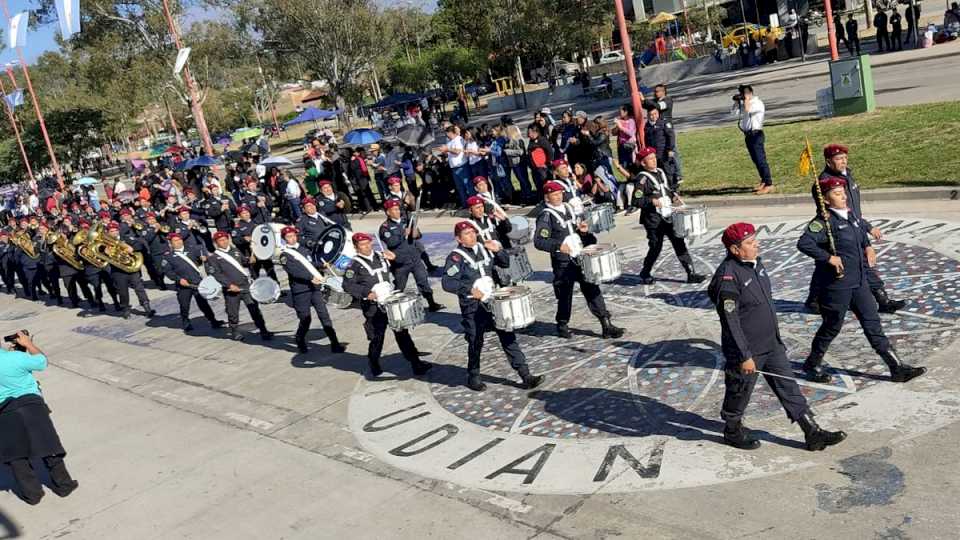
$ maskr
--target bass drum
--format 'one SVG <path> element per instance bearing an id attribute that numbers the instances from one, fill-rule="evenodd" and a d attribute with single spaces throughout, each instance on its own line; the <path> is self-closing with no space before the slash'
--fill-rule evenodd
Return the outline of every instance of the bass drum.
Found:
<path id="1" fill-rule="evenodd" d="M 279 255 L 280 250 L 282 243 L 279 231 L 283 228 L 283 224 L 273 223 L 259 225 L 255 227 L 251 235 L 251 250 L 253 254 L 258 260 L 267 261 Z"/>
<path id="2" fill-rule="evenodd" d="M 352 232 L 344 227 L 337 225 L 331 225 L 319 234 L 313 253 L 314 265 L 321 271 L 325 269 L 338 276 L 342 276 L 351 264 L 356 253 L 351 240 Z"/>
<path id="3" fill-rule="evenodd" d="M 222 287 L 218 281 L 212 276 L 205 276 L 197 286 L 198 294 L 206 300 L 214 300 L 220 297 L 222 293 Z"/>
<path id="4" fill-rule="evenodd" d="M 258 304 L 272 304 L 278 300 L 281 294 L 281 289 L 279 284 L 271 278 L 266 276 L 255 279 L 250 286 L 250 295 Z"/>

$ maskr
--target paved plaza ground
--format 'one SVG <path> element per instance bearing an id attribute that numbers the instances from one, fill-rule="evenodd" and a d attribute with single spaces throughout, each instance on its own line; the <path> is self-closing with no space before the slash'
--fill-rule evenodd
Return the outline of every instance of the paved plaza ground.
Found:
<path id="1" fill-rule="evenodd" d="M 870 201 L 866 213 L 888 233 L 879 247 L 881 271 L 895 295 L 912 299 L 905 312 L 883 316 L 887 331 L 908 363 L 927 365 L 929 374 L 906 385 L 891 384 L 852 318 L 828 354 L 835 374 L 829 384 L 802 384 L 823 425 L 848 431 L 849 440 L 822 453 L 803 451 L 801 431 L 787 421 L 764 383 L 759 383 L 746 422 L 763 435 L 763 448 L 750 454 L 722 445 L 718 404 L 723 391 L 718 324 L 701 286 L 686 285 L 669 247 L 654 274 L 664 279 L 650 287 L 635 280 L 646 246 L 636 217 L 619 216 L 616 228 L 600 238 L 623 248 L 625 275 L 604 287 L 614 318 L 628 331 L 621 340 L 602 340 L 581 298 L 575 300 L 574 339 L 561 341 L 551 335 L 554 304 L 547 258 L 529 248 L 536 272 L 530 282 L 538 321 L 519 338 L 535 371 L 548 376 L 538 392 L 521 391 L 494 338 L 489 340 L 482 364 L 489 390 L 478 395 L 463 388 L 465 353 L 455 300 L 430 279 L 447 311 L 431 315 L 412 335 L 436 366 L 424 379 L 415 379 L 388 336 L 383 378 L 366 380 L 365 340 L 358 310 L 332 312 L 348 353 L 331 356 L 319 327 L 309 335 L 315 344 L 309 354 L 296 354 L 293 310 L 283 303 L 266 306 L 264 316 L 278 338 L 265 344 L 252 334 L 246 343 L 229 342 L 198 319 L 198 336 L 184 337 L 178 328 L 174 293 L 151 291 L 159 318 L 77 317 L 73 310 L 2 298 L 0 332 L 29 328 L 52 365 L 40 378 L 81 489 L 66 500 L 49 493 L 37 508 L 22 504 L 12 493 L 7 470 L 0 471 L 0 538 L 794 538 L 955 538 L 960 525 L 957 513 L 960 424 L 960 323 L 960 208 L 956 200 Z M 782 332 L 793 362 L 802 361 L 819 318 L 800 309 L 812 266 L 793 246 L 811 211 L 808 204 L 780 206 L 710 206 L 711 232 L 691 246 L 697 265 L 711 272 L 723 254 L 715 232 L 742 218 L 761 224 L 762 254 L 773 279 Z M 450 217 L 431 217 L 423 222 L 428 247 L 438 263 L 452 245 Z M 375 230 L 379 217 L 354 222 L 354 230 Z"/>

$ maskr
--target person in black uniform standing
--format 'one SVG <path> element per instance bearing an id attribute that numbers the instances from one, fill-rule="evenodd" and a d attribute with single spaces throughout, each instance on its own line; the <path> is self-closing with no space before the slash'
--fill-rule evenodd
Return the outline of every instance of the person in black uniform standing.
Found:
<path id="1" fill-rule="evenodd" d="M 716 307 L 721 322 L 721 349 L 726 360 L 725 373 L 725 393 L 720 416 L 725 420 L 724 441 L 734 447 L 749 450 L 758 448 L 761 444 L 743 425 L 742 419 L 757 380 L 758 374 L 762 372 L 768 385 L 777 397 L 790 420 L 799 424 L 805 435 L 806 449 L 815 451 L 840 442 L 847 436 L 843 431 L 832 432 L 824 430 L 818 426 L 810 409 L 795 380 L 780 333 L 770 280 L 759 256 L 759 246 L 753 225 L 748 223 L 735 223 L 726 228 L 721 239 L 727 251 L 726 257 L 719 265 L 708 288 L 709 297 Z"/>
<path id="2" fill-rule="evenodd" d="M 584 247 L 596 243 L 596 237 L 588 231 L 587 222 L 579 222 L 568 204 L 563 203 L 564 187 L 557 182 L 549 181 L 544 186 L 545 204 L 537 219 L 534 245 L 536 249 L 549 253 L 554 276 L 553 287 L 558 304 L 556 316 L 557 334 L 560 338 L 568 339 L 572 337 L 568 324 L 571 316 L 574 284 L 579 284 L 590 311 L 601 323 L 603 338 L 619 338 L 624 334 L 623 329 L 612 325 L 610 313 L 607 311 L 600 286 L 586 281 L 581 266 L 571 254 L 571 245 L 567 242 L 568 238 L 578 238 Z"/>
<path id="3" fill-rule="evenodd" d="M 480 363 L 485 334 L 492 329 L 496 332 L 502 347 L 512 367 L 522 379 L 523 388 L 533 389 L 541 384 L 544 378 L 530 373 L 525 356 L 519 346 L 515 332 L 501 330 L 494 327 L 494 319 L 489 307 L 483 305 L 484 293 L 477 285 L 478 280 L 486 277 L 493 278 L 493 265 L 503 268 L 508 265 L 508 257 L 500 245 L 491 239 L 482 244 L 478 242 L 478 231 L 470 221 L 461 221 L 455 225 L 454 232 L 459 244 L 447 257 L 442 280 L 443 289 L 458 296 L 466 340 L 468 344 L 467 387 L 479 393 L 487 388 L 480 378 Z"/>
<path id="4" fill-rule="evenodd" d="M 320 180 L 318 183 L 320 193 L 316 198 L 316 202 L 317 208 L 321 214 L 334 223 L 346 228 L 350 228 L 350 224 L 347 215 L 349 208 L 349 201 L 336 192 L 330 180 Z"/>
<path id="5" fill-rule="evenodd" d="M 659 109 L 651 109 L 648 113 L 647 122 L 644 123 L 644 132 L 646 144 L 655 150 L 658 164 L 667 176 L 672 187 L 677 184 L 677 176 L 672 160 L 674 154 L 673 149 L 675 145 L 675 134 L 671 123 L 660 117 Z"/>
<path id="6" fill-rule="evenodd" d="M 378 304 L 377 293 L 373 291 L 374 286 L 380 283 L 389 283 L 391 279 L 389 261 L 397 256 L 391 252 L 375 253 L 372 245 L 374 238 L 369 234 L 358 232 L 353 235 L 351 239 L 357 252 L 350 267 L 346 269 L 343 281 L 343 289 L 360 302 L 360 307 L 365 320 L 364 329 L 369 342 L 367 355 L 372 377 L 378 377 L 383 372 L 380 360 L 388 323 L 388 317 Z M 424 374 L 432 368 L 432 364 L 420 360 L 421 353 L 417 350 L 408 330 L 393 330 L 394 337 L 403 356 L 410 364 L 415 375 L 419 376 Z"/>
<path id="7" fill-rule="evenodd" d="M 655 281 L 651 273 L 654 265 L 662 250 L 664 238 L 669 239 L 680 262 L 687 275 L 687 283 L 693 284 L 703 282 L 707 276 L 696 273 L 693 261 L 683 238 L 676 236 L 673 228 L 672 217 L 675 205 L 681 204 L 676 189 L 677 185 L 671 183 L 666 173 L 657 167 L 658 161 L 655 148 L 647 147 L 639 150 L 639 169 L 634 178 L 639 187 L 634 193 L 636 204 L 641 210 L 640 222 L 646 231 L 648 242 L 648 250 L 644 260 L 640 275 L 641 284 L 650 285 Z"/>
<path id="8" fill-rule="evenodd" d="M 889 20 L 891 27 L 891 45 L 898 51 L 902 50 L 903 43 L 902 40 L 902 20 L 901 16 L 898 12 L 896 6 L 894 6 L 890 15 Z M 890 50 L 894 50 L 892 47 Z"/>
<path id="9" fill-rule="evenodd" d="M 25 298 L 35 301 L 39 301 L 39 290 L 42 276 L 40 255 L 37 242 L 28 234 L 27 241 L 32 243 L 34 247 L 33 251 L 36 255 L 33 258 L 22 249 L 16 249 L 16 273 L 24 288 L 24 294 Z"/>
<path id="10" fill-rule="evenodd" d="M 281 260 L 288 276 L 293 306 L 299 321 L 295 337 L 299 353 L 309 352 L 306 336 L 311 324 L 311 307 L 316 312 L 325 334 L 330 340 L 332 353 L 342 353 L 347 350 L 339 341 L 327 309 L 323 286 L 325 278 L 310 261 L 312 249 L 299 243 L 299 233 L 295 227 L 290 226 L 282 228 L 281 235 L 285 243 L 282 249 Z"/>
<path id="11" fill-rule="evenodd" d="M 243 257 L 249 262 L 251 276 L 254 280 L 260 276 L 262 269 L 270 278 L 279 283 L 279 279 L 276 273 L 274 262 L 270 259 L 261 260 L 255 257 L 252 252 L 252 236 L 256 228 L 260 226 L 254 222 L 251 217 L 251 209 L 245 205 L 238 208 L 238 212 L 239 218 L 230 231 L 234 244 L 240 252 Z"/>
<path id="12" fill-rule="evenodd" d="M 893 382 L 906 382 L 923 374 L 926 368 L 910 366 L 902 362 L 883 331 L 876 303 L 869 289 L 867 274 L 870 266 L 876 265 L 876 254 L 871 245 L 866 228 L 858 214 L 848 209 L 845 179 L 837 177 L 826 177 L 819 180 L 820 188 L 829 211 L 828 221 L 821 215 L 811 220 L 797 243 L 798 250 L 816 261 L 813 282 L 817 290 L 822 322 L 813 340 L 810 353 L 802 367 L 810 380 L 818 382 L 828 381 L 830 376 L 825 370 L 823 358 L 830 344 L 840 331 L 848 309 L 854 312 L 870 344 L 888 366 Z"/>
<path id="13" fill-rule="evenodd" d="M 110 274 L 119 297 L 122 317 L 126 319 L 130 318 L 130 301 L 129 288 L 133 288 L 140 304 L 149 319 L 157 313 L 151 307 L 142 280 L 140 267 L 133 271 L 127 271 L 114 265 Z M 142 241 L 136 230 L 128 227 L 124 232 L 121 225 L 112 221 L 107 227 L 107 236 L 124 243 L 127 250 L 131 254 L 136 252 Z"/>
<path id="14" fill-rule="evenodd" d="M 306 196 L 302 203 L 304 211 L 296 223 L 296 228 L 300 231 L 299 235 L 305 247 L 309 250 L 314 249 L 321 233 L 335 223 L 324 215 L 318 212 L 316 200 L 312 197 Z"/>
<path id="15" fill-rule="evenodd" d="M 878 52 L 883 52 L 885 45 L 888 52 L 892 51 L 890 37 L 888 30 L 888 17 L 883 9 L 877 9 L 873 22 L 876 29 L 876 39 L 878 47 Z"/>
<path id="16" fill-rule="evenodd" d="M 167 239 L 170 247 L 161 260 L 161 269 L 165 276 L 175 284 L 182 330 L 186 333 L 192 332 L 193 328 L 190 319 L 190 309 L 191 299 L 195 299 L 198 307 L 210 323 L 212 328 L 218 329 L 222 327 L 224 323 L 217 319 L 208 301 L 198 293 L 197 287 L 204 276 L 201 268 L 203 264 L 199 247 L 195 247 L 192 251 L 186 249 L 182 237 L 176 232 L 169 234 Z"/>
<path id="17" fill-rule="evenodd" d="M 413 274 L 419 292 L 428 301 L 428 311 L 435 312 L 445 308 L 436 302 L 431 288 L 429 284 L 427 271 L 416 245 L 415 240 L 421 237 L 420 229 L 410 230 L 410 224 L 401 217 L 401 202 L 396 199 L 388 199 L 383 202 L 388 219 L 380 226 L 379 233 L 380 239 L 384 246 L 396 256 L 391 262 L 391 266 L 394 276 L 396 290 L 401 291 L 405 289 L 409 274 Z"/>
<path id="18" fill-rule="evenodd" d="M 58 268 L 58 274 L 63 281 L 70 303 L 71 308 L 78 309 L 80 301 L 78 291 L 83 294 L 91 309 L 97 304 L 88 284 L 82 267 L 78 269 L 72 266 L 60 257 L 55 255 Z M 76 250 L 72 243 L 72 239 L 76 231 L 73 225 L 73 220 L 68 218 L 64 220 L 60 233 L 64 235 L 69 249 L 73 251 L 76 259 L 83 261 L 76 254 Z"/>
<path id="19" fill-rule="evenodd" d="M 230 231 L 233 226 L 234 221 L 237 214 L 237 206 L 231 197 L 222 193 L 219 184 L 214 183 L 210 185 L 210 194 L 200 203 L 205 213 L 205 218 L 213 221 L 215 228 L 218 230 Z"/>
<path id="20" fill-rule="evenodd" d="M 847 46 L 852 56 L 855 50 L 857 56 L 861 55 L 861 50 L 858 32 L 858 23 L 853 13 L 850 13 L 845 26 L 846 28 Z"/>
<path id="21" fill-rule="evenodd" d="M 51 299 L 55 301 L 58 306 L 63 306 L 63 299 L 61 294 L 59 268 L 58 267 L 58 259 L 53 252 L 53 245 L 47 241 L 49 232 L 48 224 L 44 221 L 39 224 L 37 231 L 37 240 L 38 252 L 40 255 L 40 264 L 37 269 L 40 273 L 40 280 L 48 292 Z"/>
<path id="22" fill-rule="evenodd" d="M 6 293 L 11 295 L 15 294 L 15 284 L 13 267 L 17 249 L 13 244 L 9 242 L 10 234 L 6 229 L 0 231 L 0 274 Z"/>
<path id="23" fill-rule="evenodd" d="M 223 231 L 217 231 L 214 235 L 215 251 L 209 255 L 207 261 L 210 273 L 223 287 L 224 299 L 228 320 L 227 337 L 237 341 L 244 341 L 244 335 L 238 330 L 239 320 L 239 308 L 241 301 L 244 303 L 263 341 L 270 341 L 274 335 L 268 331 L 258 304 L 250 296 L 249 287 L 252 282 L 248 270 L 242 263 L 242 257 L 237 249 L 231 245 L 229 232 Z"/>
<path id="24" fill-rule="evenodd" d="M 402 191 L 402 179 L 396 175 L 386 178 L 387 191 L 384 195 L 384 200 L 397 200 L 400 204 L 400 218 L 404 223 L 409 223 L 411 218 L 411 213 L 416 211 L 417 200 L 412 193 Z M 413 243 L 429 275 L 439 269 L 430 259 L 425 247 L 419 239 L 415 239 Z"/>
<path id="25" fill-rule="evenodd" d="M 859 218 L 859 222 L 874 240 L 881 240 L 884 236 L 879 228 L 872 225 L 864 218 L 861 205 L 860 187 L 854 179 L 852 172 L 848 166 L 848 148 L 838 144 L 832 144 L 824 147 L 824 155 L 826 162 L 825 168 L 820 174 L 819 178 L 837 177 L 842 178 L 846 181 L 845 187 L 848 207 L 853 214 Z M 905 301 L 891 299 L 886 291 L 884 282 L 879 275 L 876 266 L 869 266 L 866 271 L 866 277 L 871 292 L 878 303 L 880 313 L 894 313 L 906 305 Z M 817 304 L 817 290 L 811 279 L 810 291 L 804 305 L 813 312 L 818 312 L 819 308 Z M 813 185 L 811 192 L 815 204 L 819 207 L 817 188 Z"/>
<path id="26" fill-rule="evenodd" d="M 91 289 L 99 312 L 102 313 L 106 311 L 103 294 L 104 286 L 111 298 L 116 312 L 121 310 L 116 289 L 110 274 L 110 265 L 108 264 L 102 268 L 84 259 L 84 277 Z M 91 227 L 90 223 L 84 220 L 80 220 L 80 230 L 85 234 L 89 233 Z"/>

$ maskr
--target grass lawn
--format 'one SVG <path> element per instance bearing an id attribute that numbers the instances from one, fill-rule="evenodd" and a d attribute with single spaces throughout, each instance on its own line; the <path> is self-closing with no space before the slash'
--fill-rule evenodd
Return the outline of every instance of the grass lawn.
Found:
<path id="1" fill-rule="evenodd" d="M 766 151 L 776 187 L 780 193 L 808 192 L 809 179 L 798 176 L 797 166 L 804 144 L 804 137 L 808 137 L 813 147 L 817 174 L 823 167 L 822 147 L 831 143 L 840 143 L 850 147 L 850 166 L 857 180 L 864 188 L 960 185 L 960 101 L 877 109 L 874 113 L 820 120 L 765 125 Z M 741 132 L 733 126 L 685 132 L 678 135 L 678 146 L 682 154 L 685 192 L 689 195 L 713 195 L 751 191 L 759 181 L 756 170 L 748 155 Z"/>

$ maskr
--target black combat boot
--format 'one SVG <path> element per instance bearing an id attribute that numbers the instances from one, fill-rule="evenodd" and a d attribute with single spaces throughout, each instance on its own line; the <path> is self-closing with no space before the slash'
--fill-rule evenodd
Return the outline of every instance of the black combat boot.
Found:
<path id="1" fill-rule="evenodd" d="M 522 385 L 524 389 L 533 389 L 539 386 L 545 379 L 543 375 L 533 375 L 525 368 L 518 371 L 518 372 L 521 377 L 522 381 Z"/>
<path id="2" fill-rule="evenodd" d="M 124 319 L 129 319 L 131 315 L 131 312 L 129 307 L 127 307 L 120 310 L 121 316 Z"/>
<path id="3" fill-rule="evenodd" d="M 236 325 L 230 325 L 227 330 L 226 334 L 227 338 L 236 341 L 244 341 L 245 337 L 241 331 L 240 331 Z"/>
<path id="4" fill-rule="evenodd" d="M 299 354 L 300 353 L 308 353 L 308 347 L 306 337 L 311 320 L 308 316 L 299 320 L 298 328 L 297 328 L 295 336 Z"/>
<path id="5" fill-rule="evenodd" d="M 831 377 L 826 371 L 826 367 L 822 362 L 822 358 L 811 353 L 804 362 L 803 367 L 804 374 L 809 381 L 820 383 L 825 383 L 830 381 Z"/>
<path id="6" fill-rule="evenodd" d="M 106 312 L 106 308 L 105 303 L 101 300 L 97 302 L 97 307 L 99 312 L 102 313 Z"/>
<path id="7" fill-rule="evenodd" d="M 557 336 L 564 339 L 569 339 L 573 336 L 569 329 L 567 323 L 557 323 L 556 328 Z"/>
<path id="8" fill-rule="evenodd" d="M 486 390 L 486 386 L 480 378 L 479 374 L 469 374 L 467 381 L 466 386 L 470 389 L 477 392 L 482 392 Z"/>
<path id="9" fill-rule="evenodd" d="M 682 262 L 681 264 L 687 274 L 687 283 L 694 284 L 700 283 L 706 280 L 707 276 L 700 274 L 696 273 L 695 269 L 692 262 Z"/>
<path id="10" fill-rule="evenodd" d="M 144 309 L 146 317 L 151 318 L 152 318 L 156 315 L 156 311 L 152 309 L 149 301 L 143 303 L 142 308 Z"/>
<path id="11" fill-rule="evenodd" d="M 253 315 L 255 325 L 258 329 L 260 338 L 264 341 L 272 341 L 274 334 L 267 329 L 264 319 L 261 312 L 258 309 Z"/>
<path id="12" fill-rule="evenodd" d="M 435 302 L 434 297 L 432 293 L 428 293 L 423 295 L 426 300 L 427 300 L 428 304 L 428 312 L 436 312 L 444 309 L 444 306 Z"/>
<path id="13" fill-rule="evenodd" d="M 183 331 L 185 334 L 190 332 L 194 329 L 191 322 L 189 318 L 181 318 L 181 327 Z"/>
<path id="14" fill-rule="evenodd" d="M 655 279 L 649 274 L 645 274 L 641 273 L 640 277 L 639 275 L 639 280 L 640 284 L 645 285 L 651 285 L 655 283 Z"/>
<path id="15" fill-rule="evenodd" d="M 890 370 L 891 374 L 891 381 L 900 383 L 907 382 L 926 373 L 926 367 L 915 367 L 905 364 L 900 360 L 897 352 L 891 348 L 887 352 L 880 355 Z"/>
<path id="16" fill-rule="evenodd" d="M 339 342 L 338 337 L 334 328 L 330 326 L 324 326 L 323 329 L 325 333 L 329 339 L 331 344 L 331 352 L 339 354 L 345 352 L 346 348 Z"/>
<path id="17" fill-rule="evenodd" d="M 878 308 L 880 313 L 892 314 L 906 306 L 906 302 L 902 300 L 894 300 L 889 298 L 884 288 L 871 289 L 871 291 L 878 304 Z"/>
<path id="18" fill-rule="evenodd" d="M 376 378 L 380 376 L 384 372 L 379 362 L 379 359 L 368 359 L 368 365 L 371 372 L 372 377 Z"/>
<path id="19" fill-rule="evenodd" d="M 415 376 L 421 376 L 427 373 L 434 366 L 430 363 L 419 360 L 417 357 L 413 357 L 410 361 L 413 372 Z"/>
<path id="20" fill-rule="evenodd" d="M 749 430 L 744 427 L 740 421 L 727 421 L 724 429 L 723 438 L 725 443 L 736 448 L 743 450 L 753 450 L 760 447 L 760 441 L 750 434 Z"/>
<path id="21" fill-rule="evenodd" d="M 624 333 L 624 329 L 614 326 L 609 316 L 607 316 L 599 319 L 602 327 L 602 338 L 618 338 L 622 337 Z"/>
<path id="22" fill-rule="evenodd" d="M 820 451 L 828 447 L 840 443 L 846 438 L 846 433 L 842 431 L 827 431 L 819 427 L 815 421 L 811 412 L 807 411 L 797 420 L 805 435 L 806 448 L 810 451 Z"/>
<path id="23" fill-rule="evenodd" d="M 51 481 L 53 485 L 52 490 L 57 495 L 62 498 L 68 496 L 79 487 L 79 482 L 73 479 L 66 467 L 62 457 L 58 457 L 43 458 L 48 469 Z"/>

